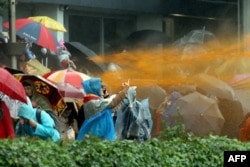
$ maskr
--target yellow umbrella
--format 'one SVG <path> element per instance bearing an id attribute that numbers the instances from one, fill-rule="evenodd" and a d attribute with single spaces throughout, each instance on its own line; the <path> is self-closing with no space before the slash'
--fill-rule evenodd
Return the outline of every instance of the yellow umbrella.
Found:
<path id="1" fill-rule="evenodd" d="M 38 75 L 42 76 L 47 73 L 51 71 L 50 69 L 46 67 L 42 64 L 36 59 L 29 59 L 31 60 L 27 61 L 27 72 L 30 74 Z"/>
<path id="2" fill-rule="evenodd" d="M 64 32 L 68 32 L 67 31 L 63 25 L 59 22 L 47 16 L 33 16 L 35 17 L 30 17 L 28 18 L 37 22 L 39 22 L 49 29 L 56 31 Z"/>

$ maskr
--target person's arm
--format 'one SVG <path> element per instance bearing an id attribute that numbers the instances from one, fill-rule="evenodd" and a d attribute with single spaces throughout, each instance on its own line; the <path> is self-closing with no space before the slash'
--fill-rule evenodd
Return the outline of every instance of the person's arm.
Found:
<path id="1" fill-rule="evenodd" d="M 111 109 L 112 108 L 113 108 L 117 106 L 117 105 L 121 103 L 121 101 L 125 98 L 127 90 L 129 89 L 129 82 L 125 82 L 121 85 L 124 87 L 122 91 L 120 91 L 111 101 L 109 105 Z"/>
<path id="2" fill-rule="evenodd" d="M 36 121 L 30 120 L 30 122 L 29 122 L 32 127 L 36 129 L 35 130 L 34 134 L 45 137 L 46 138 L 50 138 L 54 141 L 56 141 L 60 140 L 60 136 L 59 132 L 55 129 L 50 127 L 46 127 L 41 124 L 34 122 Z"/>

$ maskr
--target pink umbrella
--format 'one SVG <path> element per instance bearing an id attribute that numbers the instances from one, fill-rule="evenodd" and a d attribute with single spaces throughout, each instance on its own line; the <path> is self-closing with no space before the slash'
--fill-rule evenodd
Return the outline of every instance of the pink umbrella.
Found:
<path id="1" fill-rule="evenodd" d="M 67 83 L 61 82 L 63 83 L 57 83 L 56 85 L 58 89 L 62 95 L 63 97 L 72 98 L 82 99 L 84 95 L 84 93 L 83 89 L 78 88 L 68 83 Z"/>

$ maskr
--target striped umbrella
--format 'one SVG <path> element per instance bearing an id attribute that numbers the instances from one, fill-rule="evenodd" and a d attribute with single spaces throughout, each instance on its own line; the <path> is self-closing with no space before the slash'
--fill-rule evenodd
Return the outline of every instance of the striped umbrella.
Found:
<path id="1" fill-rule="evenodd" d="M 82 81 L 90 78 L 91 77 L 85 74 L 74 70 L 69 68 L 69 69 L 60 70 L 46 74 L 42 77 L 44 77 L 50 81 L 56 83 L 68 83 L 78 88 L 82 88 Z"/>

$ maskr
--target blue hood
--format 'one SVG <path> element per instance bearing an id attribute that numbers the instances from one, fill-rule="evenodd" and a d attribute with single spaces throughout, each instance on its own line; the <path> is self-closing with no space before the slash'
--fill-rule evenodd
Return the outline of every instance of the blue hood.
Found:
<path id="1" fill-rule="evenodd" d="M 18 112 L 18 116 L 23 118 L 30 119 L 35 119 L 36 117 L 36 109 L 31 106 L 26 104 L 23 104 L 19 107 Z"/>
<path id="2" fill-rule="evenodd" d="M 82 85 L 86 94 L 94 94 L 98 96 L 101 96 L 101 86 L 102 82 L 100 78 L 92 78 L 87 80 L 86 80 L 82 82 Z"/>

